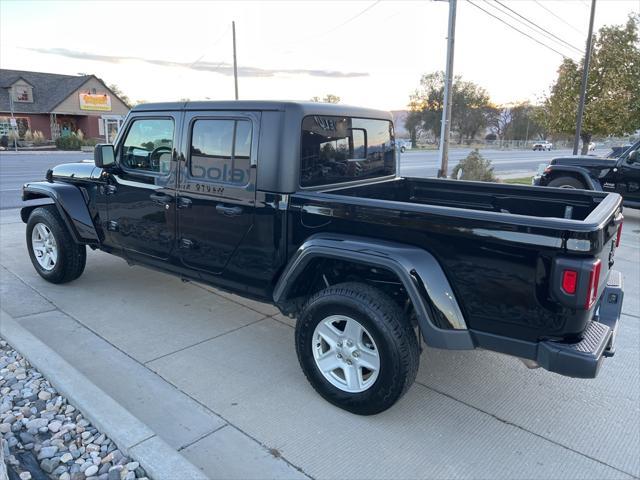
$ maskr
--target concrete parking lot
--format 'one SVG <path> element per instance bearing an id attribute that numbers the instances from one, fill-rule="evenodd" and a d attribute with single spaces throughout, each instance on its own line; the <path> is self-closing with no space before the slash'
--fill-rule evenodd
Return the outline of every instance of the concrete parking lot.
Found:
<path id="1" fill-rule="evenodd" d="M 297 364 L 293 340 L 292 320 L 283 317 L 271 306 L 247 300 L 139 267 L 128 267 L 124 261 L 100 252 L 90 252 L 84 276 L 68 285 L 52 285 L 39 278 L 29 261 L 24 240 L 24 227 L 16 210 L 1 211 L 0 254 L 0 290 L 2 310 L 28 329 L 212 478 L 316 478 L 320 479 L 365 478 L 513 478 L 622 479 L 640 476 L 640 212 L 627 209 L 621 248 L 616 254 L 616 268 L 624 272 L 626 296 L 615 357 L 605 361 L 597 380 L 568 379 L 542 370 L 529 370 L 516 359 L 484 351 L 456 352 L 427 349 L 422 357 L 417 383 L 395 407 L 374 417 L 356 417 L 325 402 L 310 387 Z"/>

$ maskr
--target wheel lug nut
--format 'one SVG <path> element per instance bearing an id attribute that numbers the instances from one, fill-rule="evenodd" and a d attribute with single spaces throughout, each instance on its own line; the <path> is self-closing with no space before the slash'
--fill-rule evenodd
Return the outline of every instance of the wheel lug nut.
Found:
<path id="1" fill-rule="evenodd" d="M 347 342 L 347 346 L 350 347 L 354 344 L 349 340 Z"/>
<path id="2" fill-rule="evenodd" d="M 337 345 L 337 347 L 341 348 L 342 347 L 342 343 L 340 342 L 338 342 Z"/>
<path id="3" fill-rule="evenodd" d="M 350 360 L 348 360 L 346 361 L 347 365 L 352 365 L 352 361 Z"/>
<path id="4" fill-rule="evenodd" d="M 341 359 L 342 358 L 342 354 L 338 353 L 337 356 L 338 359 Z"/>
<path id="5" fill-rule="evenodd" d="M 353 355 L 354 359 L 355 358 L 359 357 L 359 353 L 358 351 L 354 351 L 352 355 Z"/>

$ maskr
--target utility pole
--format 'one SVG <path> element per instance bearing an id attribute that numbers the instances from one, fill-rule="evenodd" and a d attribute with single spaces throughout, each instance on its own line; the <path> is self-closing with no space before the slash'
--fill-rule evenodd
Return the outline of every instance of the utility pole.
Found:
<path id="1" fill-rule="evenodd" d="M 588 80 L 588 75 L 592 46 L 592 36 L 595 12 L 596 0 L 592 0 L 590 16 L 589 29 L 586 45 L 585 60 L 584 59 L 580 98 L 577 114 L 576 123 L 576 132 L 574 140 L 573 155 L 577 155 L 578 152 L 585 104 L 586 92 Z"/>
<path id="2" fill-rule="evenodd" d="M 457 0 L 449 0 L 448 38 L 447 49 L 447 59 L 445 83 L 444 89 L 443 110 L 441 125 L 440 152 L 440 162 L 441 166 L 437 176 L 440 178 L 446 178 L 448 174 L 448 152 L 451 117 L 452 93 L 453 75 L 454 45 L 456 13 Z"/>
<path id="3" fill-rule="evenodd" d="M 17 128 L 17 124 L 14 115 L 13 86 L 8 89 L 10 104 L 11 121 L 10 122 L 12 135 L 14 140 L 14 149 L 16 152 L 18 151 L 17 146 L 17 138 L 19 130 Z"/>
<path id="4" fill-rule="evenodd" d="M 238 100 L 239 96 L 238 95 L 238 77 L 237 70 L 236 47 L 236 40 L 235 21 L 232 21 L 232 25 L 233 47 L 233 64 L 234 72 L 235 94 L 235 100 Z"/>

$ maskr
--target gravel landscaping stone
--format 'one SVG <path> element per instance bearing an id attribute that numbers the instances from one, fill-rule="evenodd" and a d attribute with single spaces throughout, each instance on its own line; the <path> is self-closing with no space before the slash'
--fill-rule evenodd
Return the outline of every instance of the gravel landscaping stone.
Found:
<path id="1" fill-rule="evenodd" d="M 145 470 L 135 461 L 124 455 L 104 433 L 100 432 L 73 406 L 68 404 L 66 399 L 60 395 L 52 385 L 4 340 L 0 339 L 0 438 L 7 466 L 20 480 L 30 480 L 34 478 L 49 478 L 59 480 L 148 480 Z M 33 459 L 28 466 L 18 461 L 28 455 Z"/>

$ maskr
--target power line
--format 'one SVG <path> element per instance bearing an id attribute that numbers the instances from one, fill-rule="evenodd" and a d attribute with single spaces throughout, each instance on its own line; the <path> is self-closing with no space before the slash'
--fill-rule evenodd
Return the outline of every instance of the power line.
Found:
<path id="1" fill-rule="evenodd" d="M 532 30 L 534 34 L 538 35 L 542 35 L 545 39 L 551 41 L 553 45 L 563 48 L 563 49 L 568 47 L 553 38 L 549 35 L 542 31 L 538 31 L 533 27 L 526 23 L 516 16 L 512 14 L 508 11 L 501 9 L 499 6 L 489 2 L 489 0 L 483 0 L 486 5 L 490 6 L 494 9 L 501 14 L 506 16 L 514 20 L 528 29 Z M 573 46 L 569 44 L 569 47 L 575 50 L 580 53 L 583 53 L 578 48 Z M 544 30 L 541 27 L 540 30 Z"/>
<path id="2" fill-rule="evenodd" d="M 228 31 L 228 30 L 232 27 L 228 26 L 227 27 L 219 37 L 211 44 L 207 46 L 202 54 L 195 61 L 190 64 L 189 64 L 187 68 L 190 69 L 204 58 L 210 49 L 214 47 L 216 45 L 224 38 Z"/>
<path id="3" fill-rule="evenodd" d="M 495 15 L 476 4 L 472 0 L 467 0 L 467 2 L 492 17 L 504 24 L 510 28 L 529 38 L 544 47 L 558 54 L 566 59 L 571 58 L 565 55 L 559 51 L 537 39 L 507 22 L 503 19 Z"/>
<path id="4" fill-rule="evenodd" d="M 534 0 L 535 3 L 548 12 L 563 23 L 568 26 L 581 35 L 584 35 L 584 33 L 553 12 L 553 11 L 549 9 L 537 0 Z"/>
<path id="5" fill-rule="evenodd" d="M 497 3 L 508 10 L 512 12 L 516 15 L 535 27 L 551 36 L 567 46 L 575 50 L 580 53 L 582 53 L 582 50 L 566 41 L 532 21 L 523 16 L 519 13 L 503 3 L 498 0 L 493 0 Z"/>
<path id="6" fill-rule="evenodd" d="M 323 36 L 336 30 L 344 26 L 363 15 L 368 11 L 374 7 L 382 1 L 378 0 L 368 6 L 352 17 L 341 23 L 322 33 L 317 35 L 310 38 L 316 38 L 320 36 Z"/>

